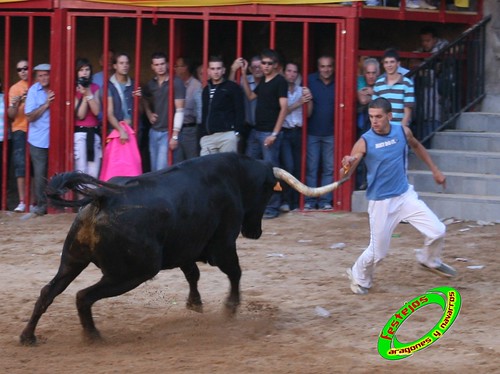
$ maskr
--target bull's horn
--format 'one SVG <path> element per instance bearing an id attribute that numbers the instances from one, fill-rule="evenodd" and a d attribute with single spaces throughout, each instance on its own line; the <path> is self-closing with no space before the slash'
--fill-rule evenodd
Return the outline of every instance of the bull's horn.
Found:
<path id="1" fill-rule="evenodd" d="M 285 182 L 300 193 L 306 196 L 317 197 L 330 192 L 338 188 L 342 184 L 348 180 L 350 175 L 347 176 L 336 182 L 320 187 L 314 188 L 306 186 L 289 173 L 282 169 L 277 167 L 273 167 L 274 176 L 279 179 Z"/>

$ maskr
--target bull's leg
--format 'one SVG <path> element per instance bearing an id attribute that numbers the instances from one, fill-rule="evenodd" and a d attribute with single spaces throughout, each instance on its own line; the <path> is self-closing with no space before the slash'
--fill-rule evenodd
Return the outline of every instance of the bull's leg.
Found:
<path id="1" fill-rule="evenodd" d="M 225 304 L 228 312 L 231 314 L 235 313 L 240 303 L 240 289 L 239 289 L 241 274 L 241 270 L 235 247 L 231 247 L 226 249 L 223 256 L 217 256 L 217 265 L 221 271 L 225 273 L 228 277 L 230 282 L 230 292 Z"/>
<path id="2" fill-rule="evenodd" d="M 152 277 L 151 275 L 127 280 L 115 280 L 105 276 L 103 276 L 99 282 L 89 287 L 78 292 L 76 298 L 76 303 L 80 321 L 84 330 L 85 337 L 92 341 L 100 339 L 100 334 L 95 326 L 92 314 L 91 308 L 94 303 L 100 299 L 112 297 L 120 295 L 133 289 Z"/>
<path id="3" fill-rule="evenodd" d="M 202 313 L 203 309 L 201 297 L 198 290 L 198 283 L 200 276 L 199 269 L 195 262 L 188 265 L 182 266 L 181 265 L 181 269 L 184 273 L 185 277 L 189 284 L 189 289 L 190 289 L 187 301 L 186 302 L 186 308 L 190 309 L 194 311 Z"/>
<path id="4" fill-rule="evenodd" d="M 72 263 L 71 265 L 67 264 L 61 265 L 55 277 L 45 286 L 41 290 L 40 295 L 36 303 L 30 319 L 27 325 L 20 336 L 20 342 L 25 345 L 34 345 L 36 342 L 35 330 L 38 322 L 42 315 L 52 303 L 55 297 L 62 293 L 73 280 L 87 267 L 88 263 Z"/>

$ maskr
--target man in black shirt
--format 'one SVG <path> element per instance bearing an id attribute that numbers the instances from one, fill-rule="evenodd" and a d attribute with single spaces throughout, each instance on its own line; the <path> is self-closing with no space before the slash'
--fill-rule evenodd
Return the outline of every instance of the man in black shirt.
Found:
<path id="1" fill-rule="evenodd" d="M 227 152 L 237 152 L 238 146 L 238 135 L 243 127 L 244 119 L 244 106 L 243 93 L 240 86 L 234 82 L 224 79 L 225 69 L 222 59 L 218 56 L 213 56 L 209 59 L 208 66 L 208 73 L 209 79 L 207 85 L 203 90 L 202 95 L 202 122 L 200 130 L 201 137 L 200 142 L 201 149 L 200 154 L 202 156 L 214 153 Z"/>
<path id="2" fill-rule="evenodd" d="M 288 101 L 288 84 L 284 77 L 277 72 L 277 65 L 279 56 L 274 50 L 266 49 L 261 54 L 261 65 L 264 77 L 253 91 L 251 92 L 247 79 L 242 80 L 245 93 L 249 100 L 257 100 L 255 116 L 256 120 L 255 127 L 251 132 L 248 143 L 246 154 L 251 157 L 263 159 L 270 162 L 275 166 L 279 166 L 280 131 L 287 113 Z M 271 198 L 264 214 L 264 218 L 269 219 L 279 216 L 280 196 L 276 192 Z M 248 66 L 248 62 L 242 59 L 242 72 L 246 71 Z"/>

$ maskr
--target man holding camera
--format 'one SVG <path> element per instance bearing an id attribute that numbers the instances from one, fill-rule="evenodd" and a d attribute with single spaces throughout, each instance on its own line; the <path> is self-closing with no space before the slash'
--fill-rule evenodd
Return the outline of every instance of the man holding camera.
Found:
<path id="1" fill-rule="evenodd" d="M 76 81 L 75 108 L 74 156 L 74 169 L 88 174 L 96 178 L 99 176 L 102 153 L 101 138 L 99 132 L 99 121 L 98 116 L 101 108 L 99 94 L 99 86 L 92 82 L 92 66 L 89 60 L 85 58 L 79 58 L 76 62 L 76 70 L 77 74 Z"/>

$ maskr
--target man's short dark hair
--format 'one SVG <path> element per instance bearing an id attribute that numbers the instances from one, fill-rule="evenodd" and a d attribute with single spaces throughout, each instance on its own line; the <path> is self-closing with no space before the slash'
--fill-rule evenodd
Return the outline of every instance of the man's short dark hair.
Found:
<path id="1" fill-rule="evenodd" d="M 300 66 L 297 62 L 293 61 L 289 61 L 284 64 L 284 66 L 285 70 L 287 66 L 290 65 L 294 65 L 300 73 Z"/>
<path id="2" fill-rule="evenodd" d="M 422 27 L 420 30 L 420 35 L 424 35 L 431 34 L 433 38 L 439 37 L 438 36 L 438 34 L 435 28 L 430 26 L 425 26 L 427 27 Z"/>
<path id="3" fill-rule="evenodd" d="M 209 57 L 208 62 L 208 63 L 213 62 L 221 62 L 223 67 L 224 67 L 224 62 L 222 56 L 218 55 L 213 55 Z"/>
<path id="4" fill-rule="evenodd" d="M 398 52 L 393 48 L 389 48 L 384 51 L 384 54 L 382 60 L 383 60 L 386 58 L 395 58 L 398 62 L 400 61 L 400 57 Z"/>
<path id="5" fill-rule="evenodd" d="M 261 59 L 266 58 L 267 58 L 271 59 L 274 63 L 278 63 L 280 60 L 280 58 L 277 52 L 274 50 L 267 48 L 263 50 L 262 49 L 261 55 L 260 53 Z"/>
<path id="6" fill-rule="evenodd" d="M 373 108 L 381 109 L 386 113 L 392 112 L 392 105 L 386 98 L 380 97 L 376 99 L 371 101 L 368 106 L 368 109 Z"/>
<path id="7" fill-rule="evenodd" d="M 116 64 L 119 57 L 127 57 L 129 64 L 131 60 L 130 55 L 124 52 L 117 52 L 113 57 L 113 64 Z"/>
<path id="8" fill-rule="evenodd" d="M 167 56 L 164 52 L 158 51 L 156 52 L 154 52 L 151 56 L 151 60 L 156 59 L 164 59 L 165 61 L 169 61 L 167 60 Z"/>

